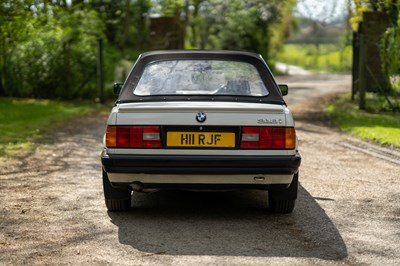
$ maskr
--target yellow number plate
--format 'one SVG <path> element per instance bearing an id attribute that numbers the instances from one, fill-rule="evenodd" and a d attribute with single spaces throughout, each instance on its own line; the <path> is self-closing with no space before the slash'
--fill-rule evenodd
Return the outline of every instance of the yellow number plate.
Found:
<path id="1" fill-rule="evenodd" d="M 227 132 L 167 132 L 167 147 L 199 147 L 234 148 L 235 146 L 235 133 Z"/>

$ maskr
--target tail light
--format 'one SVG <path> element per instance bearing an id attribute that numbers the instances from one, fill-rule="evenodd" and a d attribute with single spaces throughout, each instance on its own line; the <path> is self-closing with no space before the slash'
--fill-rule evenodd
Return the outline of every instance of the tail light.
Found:
<path id="1" fill-rule="evenodd" d="M 294 128 L 280 127 L 243 127 L 241 137 L 240 148 L 245 149 L 294 149 L 296 144 L 296 134 Z"/>
<path id="2" fill-rule="evenodd" d="M 106 147 L 111 148 L 161 148 L 160 130 L 160 126 L 107 126 L 106 135 Z"/>

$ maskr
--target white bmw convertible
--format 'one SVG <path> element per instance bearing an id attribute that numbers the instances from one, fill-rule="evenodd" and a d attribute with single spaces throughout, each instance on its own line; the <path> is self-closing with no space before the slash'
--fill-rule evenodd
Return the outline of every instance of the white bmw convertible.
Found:
<path id="1" fill-rule="evenodd" d="M 119 211 L 128 210 L 131 206 L 132 192 L 149 192 L 161 189 L 216 190 L 251 189 L 268 190 L 268 202 L 270 210 L 279 213 L 289 213 L 293 211 L 298 189 L 298 173 L 301 160 L 298 149 L 294 120 L 283 98 L 288 92 L 287 85 L 277 85 L 269 68 L 260 55 L 245 52 L 231 51 L 184 51 L 158 51 L 145 53 L 140 55 L 123 84 L 115 84 L 114 89 L 118 94 L 118 98 L 108 118 L 102 154 L 104 196 L 108 211 Z"/>

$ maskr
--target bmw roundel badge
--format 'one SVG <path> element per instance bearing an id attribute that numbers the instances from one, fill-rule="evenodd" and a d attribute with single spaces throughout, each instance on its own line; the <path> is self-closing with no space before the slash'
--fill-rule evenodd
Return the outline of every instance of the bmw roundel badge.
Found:
<path id="1" fill-rule="evenodd" d="M 205 121 L 206 119 L 206 114 L 204 112 L 200 112 L 196 114 L 196 120 L 201 123 Z"/>

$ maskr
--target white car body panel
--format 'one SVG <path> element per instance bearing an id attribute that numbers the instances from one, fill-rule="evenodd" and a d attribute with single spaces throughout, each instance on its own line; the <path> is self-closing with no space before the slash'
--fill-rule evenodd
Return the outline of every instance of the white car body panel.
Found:
<path id="1" fill-rule="evenodd" d="M 134 174 L 134 177 L 132 174 L 120 173 L 109 173 L 108 175 L 112 182 L 131 183 L 133 182 L 150 183 L 177 184 L 183 183 L 188 184 L 266 184 L 287 184 L 292 182 L 293 175 L 265 175 L 261 174 L 257 175 L 183 175 L 164 175 Z M 136 181 L 131 181 L 134 179 Z"/>

